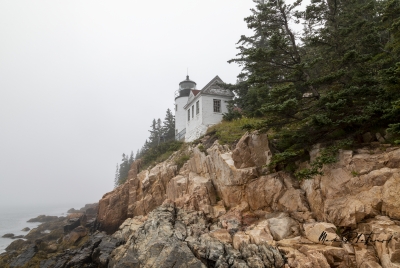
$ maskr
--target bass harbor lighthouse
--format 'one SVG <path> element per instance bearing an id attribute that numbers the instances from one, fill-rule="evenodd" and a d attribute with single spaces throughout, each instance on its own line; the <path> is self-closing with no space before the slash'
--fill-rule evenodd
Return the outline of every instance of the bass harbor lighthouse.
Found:
<path id="1" fill-rule="evenodd" d="M 219 84 L 224 83 L 218 76 L 214 77 L 203 89 L 199 90 L 196 89 L 196 83 L 188 78 L 190 77 L 186 75 L 186 79 L 179 83 L 179 88 L 175 93 L 175 139 L 190 142 L 205 134 L 208 128 L 209 127 L 222 121 L 223 114 L 228 112 L 227 106 L 227 102 L 233 99 L 234 95 L 229 89 L 222 88 Z"/>
<path id="2" fill-rule="evenodd" d="M 179 88 L 175 93 L 175 130 L 176 140 L 182 140 L 185 138 L 186 130 L 186 122 L 185 120 L 186 116 L 186 112 L 183 108 L 187 103 L 191 91 L 196 89 L 196 84 L 194 81 L 190 80 L 188 75 L 187 75 L 185 80 L 179 83 Z"/>

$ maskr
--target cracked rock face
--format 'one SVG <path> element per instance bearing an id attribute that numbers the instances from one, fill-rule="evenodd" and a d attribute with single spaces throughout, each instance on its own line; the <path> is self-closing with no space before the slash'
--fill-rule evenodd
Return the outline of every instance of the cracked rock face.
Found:
<path id="1" fill-rule="evenodd" d="M 400 148 L 383 145 L 379 148 L 372 146 L 351 151 L 343 150 L 339 152 L 338 162 L 324 166 L 323 175 L 299 182 L 291 174 L 284 172 L 268 173 L 264 166 L 269 163 L 272 154 L 268 146 L 267 134 L 247 133 L 232 150 L 228 146 L 215 143 L 205 151 L 196 145 L 189 148 L 190 158 L 179 171 L 172 158 L 148 170 L 140 171 L 137 162 L 132 167 L 128 182 L 103 197 L 99 204 L 98 222 L 101 230 L 111 234 L 118 231 L 112 236 L 127 243 L 113 251 L 108 259 L 113 267 L 155 267 L 163 262 L 169 265 L 176 256 L 191 256 L 173 265 L 204 265 L 208 267 L 274 267 L 280 265 L 279 251 L 285 255 L 287 267 L 400 267 L 400 257 L 397 230 L 400 218 Z M 364 246 L 359 243 L 343 243 L 335 241 L 320 242 L 320 236 L 324 231 L 326 240 L 338 238 L 353 232 L 365 232 L 374 230 L 374 238 L 386 240 L 393 236 L 390 241 L 369 243 Z M 322 148 L 317 144 L 310 153 L 310 158 L 315 160 Z"/>
<path id="2" fill-rule="evenodd" d="M 259 244 L 261 245 L 243 243 L 238 250 L 234 249 L 231 244 L 231 235 L 224 229 L 218 229 L 215 231 L 210 232 L 210 224 L 203 212 L 196 211 L 188 212 L 178 208 L 171 202 L 167 202 L 149 214 L 148 219 L 130 235 L 126 243 L 113 251 L 108 267 L 200 267 L 284 267 L 284 260 L 279 251 L 275 248 L 266 244 Z M 135 219 L 128 219 L 125 225 L 135 224 Z M 218 230 L 222 231 L 220 236 L 215 234 Z"/>

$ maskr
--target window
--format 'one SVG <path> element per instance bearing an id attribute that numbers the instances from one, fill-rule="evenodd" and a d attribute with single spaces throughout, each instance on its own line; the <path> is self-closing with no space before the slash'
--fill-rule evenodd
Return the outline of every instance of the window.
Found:
<path id="1" fill-rule="evenodd" d="M 199 101 L 197 101 L 196 104 L 196 114 L 199 114 Z"/>
<path id="2" fill-rule="evenodd" d="M 221 100 L 214 99 L 213 102 L 213 104 L 214 112 L 219 113 L 221 112 Z"/>
<path id="3" fill-rule="evenodd" d="M 192 107 L 192 119 L 194 116 L 194 104 Z"/>
<path id="4" fill-rule="evenodd" d="M 188 121 L 190 121 L 190 108 L 188 111 Z"/>
<path id="5" fill-rule="evenodd" d="M 175 105 L 175 111 L 179 110 L 178 109 L 178 105 L 176 103 Z"/>

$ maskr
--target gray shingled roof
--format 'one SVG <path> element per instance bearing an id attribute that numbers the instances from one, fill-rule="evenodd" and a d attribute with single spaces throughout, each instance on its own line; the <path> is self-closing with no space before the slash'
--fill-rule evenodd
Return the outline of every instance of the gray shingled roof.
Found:
<path id="1" fill-rule="evenodd" d="M 201 94 L 205 94 L 216 95 L 225 96 L 234 97 L 234 95 L 229 89 L 225 89 L 216 84 L 219 83 L 223 83 L 222 79 L 217 75 L 217 76 L 210 81 L 201 91 Z"/>
<path id="2" fill-rule="evenodd" d="M 196 94 L 194 98 L 189 98 L 188 103 L 183 107 L 185 108 L 189 106 L 194 100 L 199 98 L 202 95 L 211 95 L 227 97 L 234 97 L 234 94 L 229 89 L 225 89 L 216 84 L 224 82 L 222 80 L 218 75 L 212 79 L 205 87 L 203 87 L 198 94 Z"/>

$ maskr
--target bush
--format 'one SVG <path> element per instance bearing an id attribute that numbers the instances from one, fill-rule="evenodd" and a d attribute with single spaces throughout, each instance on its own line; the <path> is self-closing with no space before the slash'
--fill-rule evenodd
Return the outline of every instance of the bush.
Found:
<path id="1" fill-rule="evenodd" d="M 182 166 L 190 159 L 190 156 L 186 154 L 184 154 L 182 155 L 176 159 L 175 158 L 175 163 L 177 166 L 178 172 Z"/>
<path id="2" fill-rule="evenodd" d="M 147 168 L 153 164 L 164 161 L 171 155 L 176 151 L 178 151 L 182 146 L 183 142 L 172 140 L 174 141 L 170 141 L 163 143 L 161 143 L 157 146 L 150 148 L 144 152 L 141 156 L 142 164 L 143 164 L 143 168 Z"/>
<path id="3" fill-rule="evenodd" d="M 206 135 L 214 132 L 218 139 L 221 144 L 232 144 L 240 139 L 248 130 L 260 128 L 260 125 L 263 119 L 241 117 L 243 118 L 228 121 L 224 121 L 209 128 Z"/>

